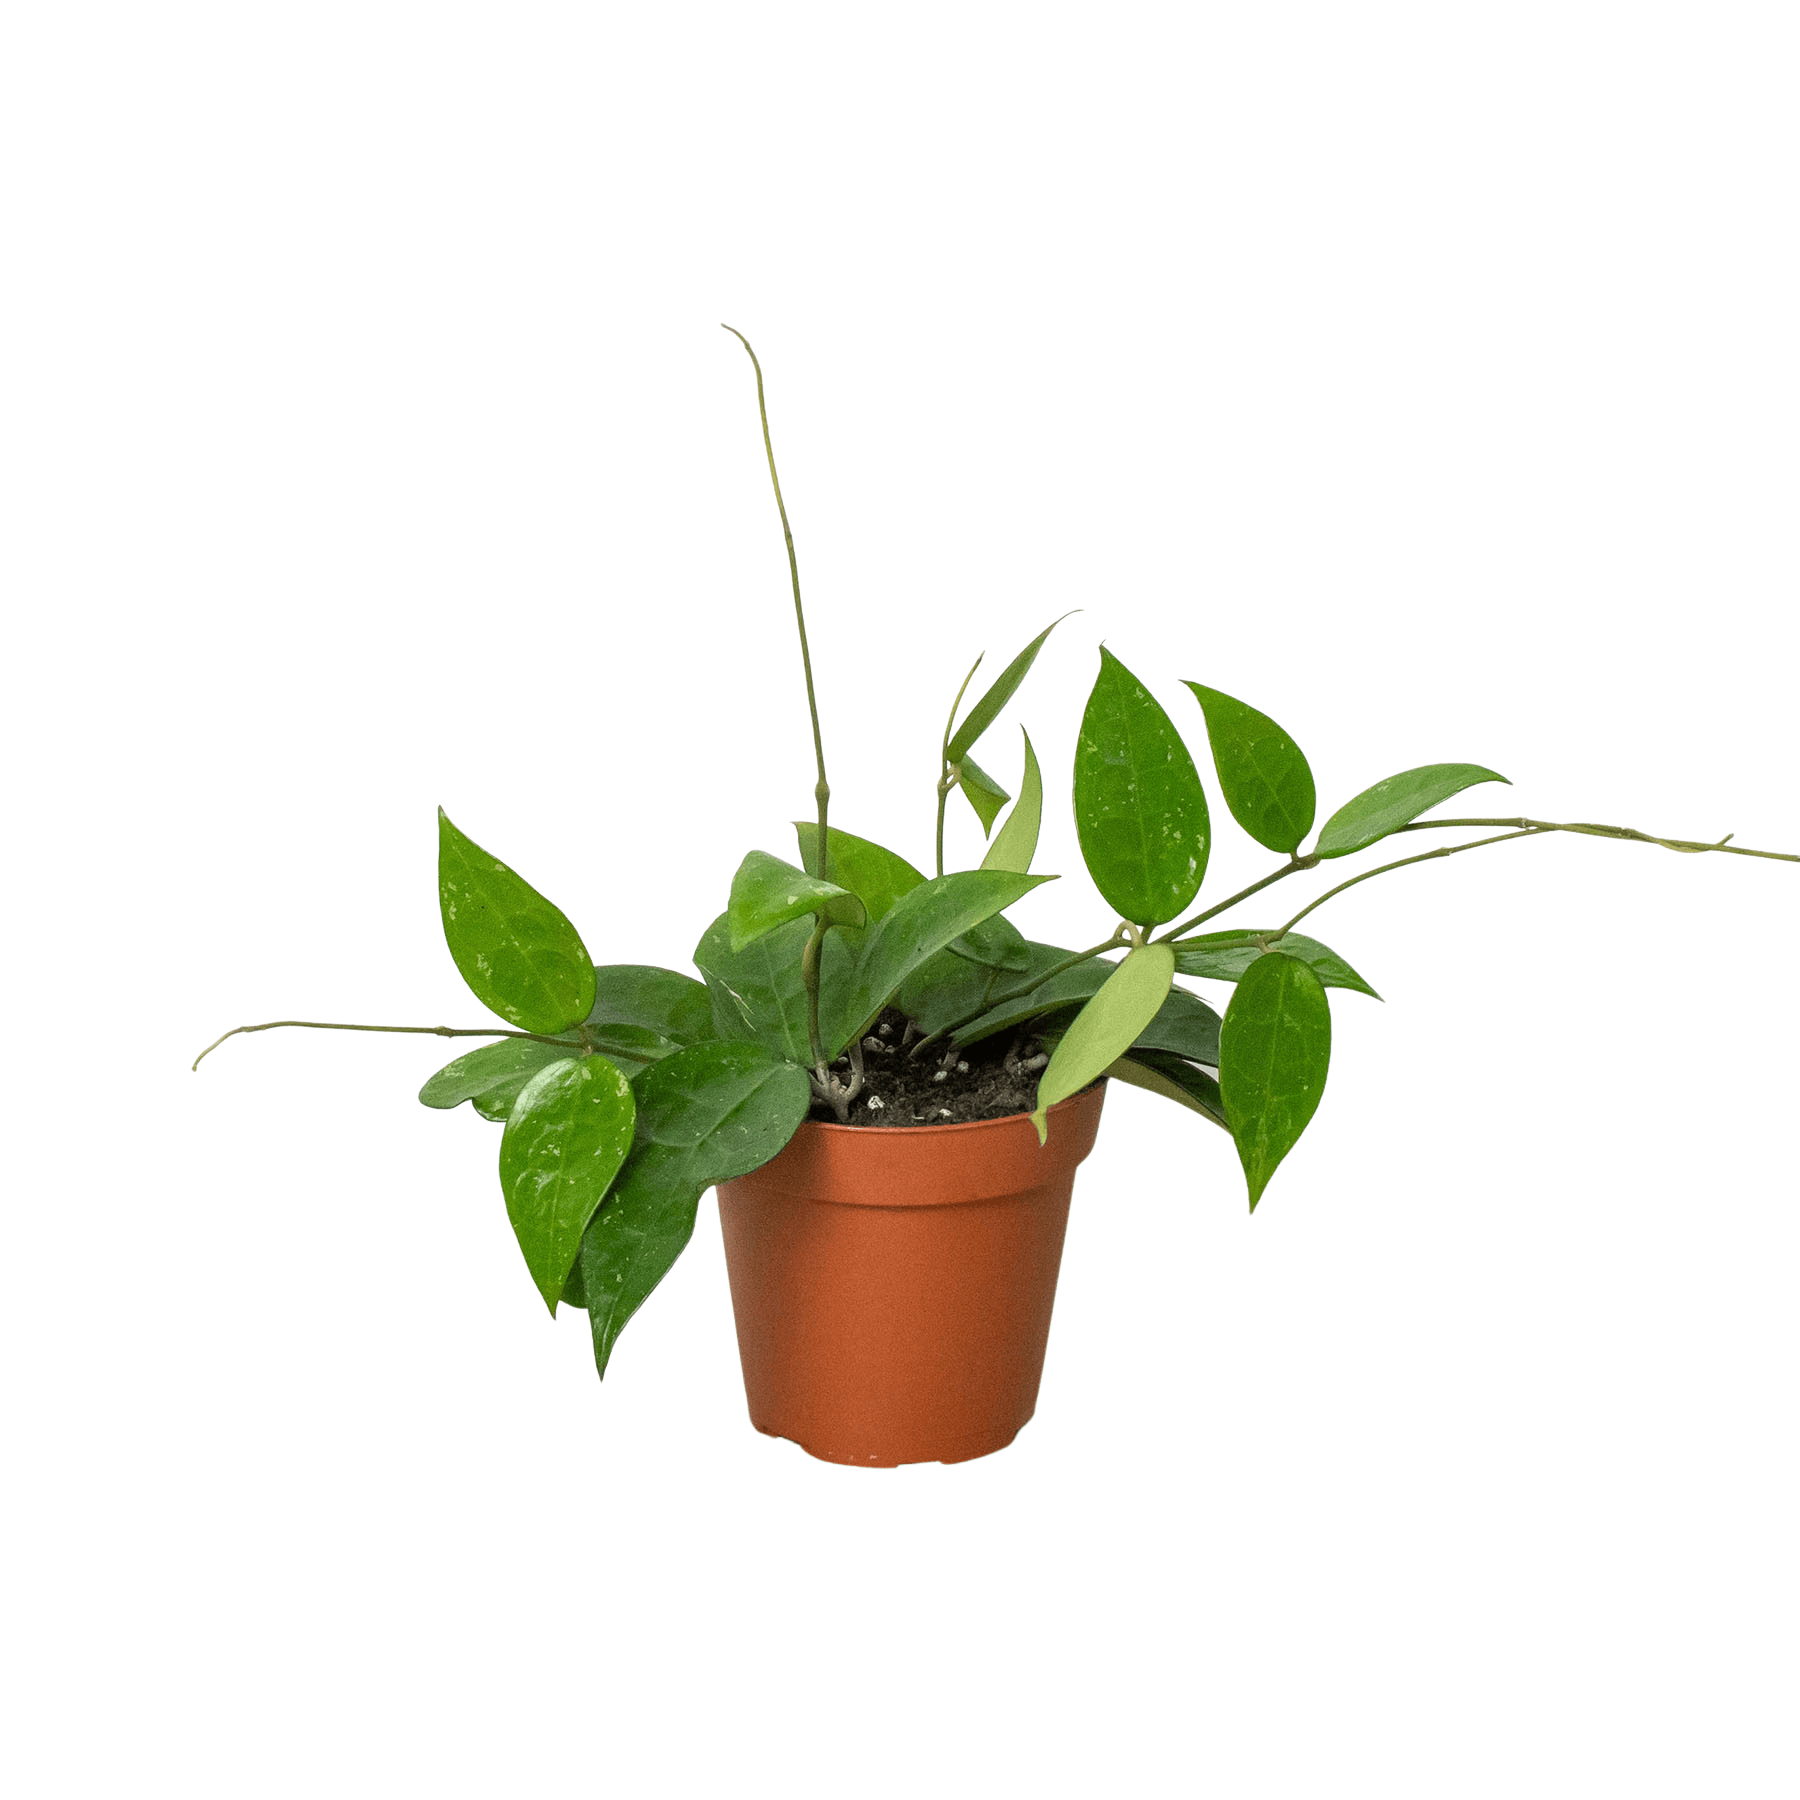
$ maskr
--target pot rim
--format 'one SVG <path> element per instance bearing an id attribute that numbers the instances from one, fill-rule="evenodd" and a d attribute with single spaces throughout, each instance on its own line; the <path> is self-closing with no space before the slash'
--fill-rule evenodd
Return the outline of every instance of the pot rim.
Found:
<path id="1" fill-rule="evenodd" d="M 981 1120 L 955 1121 L 948 1124 L 917 1124 L 870 1126 L 854 1126 L 810 1118 L 803 1120 L 798 1130 L 802 1131 L 810 1127 L 832 1134 L 863 1136 L 872 1133 L 892 1133 L 913 1136 L 935 1133 L 943 1135 L 974 1131 L 1011 1124 L 1017 1121 L 1029 1122 L 1032 1116 L 1028 1111 Z M 1110 1078 L 1103 1074 L 1083 1088 L 1048 1109 L 1047 1118 L 1054 1118 L 1098 1087 L 1106 1086 Z"/>

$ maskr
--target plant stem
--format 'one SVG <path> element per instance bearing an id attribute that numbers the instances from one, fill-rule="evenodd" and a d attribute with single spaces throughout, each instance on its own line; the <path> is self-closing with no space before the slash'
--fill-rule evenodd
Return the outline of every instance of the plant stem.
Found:
<path id="1" fill-rule="evenodd" d="M 1588 823 L 1562 823 L 1523 818 L 1420 819 L 1398 828 L 1401 832 L 1440 828 L 1482 828 L 1503 826 L 1542 832 L 1561 832 L 1648 843 L 1686 854 L 1723 853 L 1773 860 L 1800 862 L 1800 854 L 1772 852 L 1733 845 L 1728 837 L 1715 842 L 1670 839 L 1643 833 L 1634 829 Z"/>
<path id="2" fill-rule="evenodd" d="M 1265 948 L 1271 947 L 1309 914 L 1335 895 L 1383 873 L 1424 861 L 1438 859 L 1495 843 L 1545 835 L 1545 831 L 1535 828 L 1525 828 L 1454 846 L 1446 846 L 1374 868 L 1340 883 L 1312 901 L 1278 930 L 1267 935 L 1264 941 Z"/>
<path id="3" fill-rule="evenodd" d="M 582 1045 L 562 1037 L 498 1028 L 462 1028 L 322 1022 L 294 1020 L 280 1020 L 241 1026 L 228 1031 L 202 1051 L 191 1066 L 196 1071 L 200 1061 L 232 1036 L 283 1028 L 299 1028 L 331 1030 L 434 1035 L 447 1038 L 478 1036 L 484 1037 L 521 1039 L 552 1044 L 567 1048 L 573 1053 L 581 1053 Z"/>
<path id="4" fill-rule="evenodd" d="M 815 874 L 821 879 L 829 879 L 828 803 L 830 797 L 794 541 L 779 482 L 767 413 L 763 373 L 759 361 L 748 339 L 734 327 L 723 325 L 745 348 L 755 371 L 760 422 L 788 560 L 816 760 L 817 849 Z M 826 1069 L 819 1026 L 819 951 L 827 924 L 821 912 L 802 960 L 803 979 L 807 993 L 811 1051 L 821 1072 Z"/>
<path id="5" fill-rule="evenodd" d="M 782 527 L 789 566 L 817 766 L 816 788 L 818 843 L 816 874 L 822 879 L 828 878 L 829 856 L 827 817 L 830 792 L 827 780 L 821 730 L 802 601 L 795 546 L 779 482 L 766 408 L 763 373 L 750 341 L 732 326 L 722 326 L 742 343 L 755 369 L 760 420 L 771 478 Z"/>
<path id="6" fill-rule="evenodd" d="M 1316 866 L 1320 858 L 1314 853 L 1306 856 L 1293 855 L 1287 864 L 1235 894 L 1170 929 L 1151 941 L 1158 943 L 1172 941 L 1287 876 Z"/>
<path id="7" fill-rule="evenodd" d="M 928 1046 L 959 1030 L 987 1012 L 1030 994 L 1051 978 L 1126 942 L 1122 926 L 1108 939 L 1086 950 L 1071 955 L 1032 979 L 987 1000 L 982 1005 L 915 1042 L 909 1052 L 914 1058 Z"/>

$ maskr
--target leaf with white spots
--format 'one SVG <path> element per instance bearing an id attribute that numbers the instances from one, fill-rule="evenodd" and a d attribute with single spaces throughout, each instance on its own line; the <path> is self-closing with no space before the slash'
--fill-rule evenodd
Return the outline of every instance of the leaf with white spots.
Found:
<path id="1" fill-rule="evenodd" d="M 1088 870 L 1103 897 L 1123 918 L 1143 927 L 1164 923 L 1182 911 L 1200 888 L 1211 843 L 1207 804 L 1193 761 L 1168 715 L 1125 666 L 1102 647 L 1101 669 L 1084 712 L 1075 758 L 1074 801 L 1079 842 Z"/>
<path id="2" fill-rule="evenodd" d="M 462 976 L 481 1002 L 518 1029 L 554 1035 L 584 1021 L 595 1001 L 595 973 L 589 954 L 569 918 L 517 874 L 458 830 L 440 808 L 439 883 L 440 907 L 448 947 Z"/>
<path id="3" fill-rule="evenodd" d="M 635 1113 L 632 1085 L 614 1064 L 600 1056 L 561 1059 L 538 1072 L 520 1093 L 508 1119 L 500 1150 L 500 1172 L 508 1214 L 534 1282 L 553 1315 L 580 1247 L 584 1231 L 632 1147 Z"/>
<path id="4" fill-rule="evenodd" d="M 692 1235 L 698 1202 L 707 1187 L 753 1171 L 779 1153 L 803 1121 L 810 1104 L 810 1085 L 804 1070 L 750 1042 L 703 1044 L 684 1050 L 646 1070 L 637 1083 L 639 1139 L 614 1190 L 588 1226 L 581 1244 L 581 1283 L 586 1295 L 596 1364 L 602 1377 L 620 1332 L 676 1260 Z"/>
<path id="5" fill-rule="evenodd" d="M 852 892 L 760 850 L 747 853 L 733 879 L 727 913 L 732 951 L 738 952 L 776 928 L 795 919 L 823 914 L 829 923 L 859 930 L 867 921 L 864 905 Z"/>
<path id="6" fill-rule="evenodd" d="M 1240 976 L 1223 1024 L 1219 1078 L 1225 1114 L 1246 1176 L 1252 1212 L 1277 1167 L 1294 1146 L 1319 1105 L 1328 1072 L 1331 1036 L 1329 1004 L 1319 976 L 1306 962 L 1273 951 L 1254 960 Z"/>

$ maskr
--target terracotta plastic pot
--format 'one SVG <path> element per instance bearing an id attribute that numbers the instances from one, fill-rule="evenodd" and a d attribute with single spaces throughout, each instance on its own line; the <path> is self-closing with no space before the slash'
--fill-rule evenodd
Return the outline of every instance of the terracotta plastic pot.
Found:
<path id="1" fill-rule="evenodd" d="M 792 1439 L 823 1460 L 869 1466 L 972 1459 L 1005 1448 L 1034 1413 L 1075 1172 L 1094 1144 L 1104 1096 L 1104 1082 L 1051 1109 L 1048 1143 L 1041 1148 L 1026 1116 L 938 1127 L 856 1128 L 808 1122 L 770 1164 L 717 1190 L 750 1417 L 759 1431 Z"/>

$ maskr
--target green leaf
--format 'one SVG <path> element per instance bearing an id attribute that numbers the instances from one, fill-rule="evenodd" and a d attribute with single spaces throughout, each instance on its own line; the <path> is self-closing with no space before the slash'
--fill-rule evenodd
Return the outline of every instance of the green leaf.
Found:
<path id="1" fill-rule="evenodd" d="M 1347 855 L 1375 843 L 1470 786 L 1494 781 L 1510 786 L 1508 778 L 1476 765 L 1442 764 L 1424 766 L 1397 774 L 1363 791 L 1332 815 L 1321 830 L 1316 851 L 1322 859 Z"/>
<path id="2" fill-rule="evenodd" d="M 644 1073 L 638 1084 L 639 1140 L 610 1197 L 593 1218 L 582 1240 L 580 1263 L 597 1367 L 602 1377 L 619 1334 L 690 1240 L 699 1198 L 706 1188 L 758 1168 L 781 1151 L 808 1113 L 811 1089 L 805 1072 L 752 1043 L 705 1043 L 682 1051 Z"/>
<path id="3" fill-rule="evenodd" d="M 1101 958 L 1090 958 L 1051 978 L 1020 999 L 1004 1002 L 955 1033 L 955 1041 L 963 1047 L 1089 998 L 1108 980 L 1118 964 Z M 1028 941 L 1031 965 L 1017 977 L 1004 977 L 995 990 L 1003 992 L 1067 960 L 1073 953 L 1065 948 Z M 952 1011 L 936 1025 L 916 1013 L 922 1027 L 929 1033 L 959 1016 L 967 1007 Z"/>
<path id="4" fill-rule="evenodd" d="M 1267 849 L 1292 854 L 1313 825 L 1317 795 L 1310 767 L 1295 742 L 1273 719 L 1230 696 L 1192 681 L 1185 683 L 1201 703 L 1222 792 L 1233 817 L 1250 836 Z"/>
<path id="5" fill-rule="evenodd" d="M 1019 873 L 1028 873 L 1038 843 L 1042 811 L 1042 782 L 1040 769 L 1028 734 L 1021 727 L 1024 740 L 1024 768 L 1019 801 L 989 846 L 980 866 L 984 869 L 1007 870 Z"/>
<path id="6" fill-rule="evenodd" d="M 1078 1092 L 1120 1058 L 1159 1011 L 1170 990 L 1174 969 L 1174 951 L 1165 943 L 1133 948 L 1067 1028 L 1039 1079 L 1036 1109 L 1031 1116 L 1041 1144 L 1047 1140 L 1047 1112 L 1051 1106 Z"/>
<path id="7" fill-rule="evenodd" d="M 884 917 L 869 928 L 847 987 L 829 1000 L 821 996 L 821 1019 L 827 1057 L 834 1057 L 870 1022 L 901 985 L 927 959 L 985 919 L 990 918 L 1049 878 L 977 869 L 928 880 L 901 897 Z"/>
<path id="8" fill-rule="evenodd" d="M 956 939 L 948 948 L 952 953 L 985 967 L 1022 972 L 1030 966 L 1030 953 L 1027 941 L 1015 926 L 1001 914 L 997 914 Z"/>
<path id="9" fill-rule="evenodd" d="M 970 757 L 966 756 L 955 767 L 959 786 L 981 822 L 985 836 L 991 832 L 995 820 L 1011 796 Z"/>
<path id="10" fill-rule="evenodd" d="M 1166 1052 L 1217 1067 L 1220 1050 L 1221 1020 L 1217 1012 L 1203 1000 L 1181 988 L 1172 986 L 1156 1015 L 1133 1042 L 1132 1054 L 1142 1051 Z"/>
<path id="11" fill-rule="evenodd" d="M 1297 1141 L 1319 1105 L 1328 1072 L 1331 1029 L 1328 999 L 1318 975 L 1300 959 L 1273 951 L 1253 962 L 1240 978 L 1225 1017 L 1221 1049 L 1220 1082 L 1226 1114 L 1247 1179 L 1250 1207 L 1253 1212 L 1272 1174 Z"/>
<path id="12" fill-rule="evenodd" d="M 1178 973 L 1235 982 L 1263 952 L 1255 932 L 1246 930 L 1212 933 L 1176 942 Z M 1280 939 L 1276 948 L 1312 966 L 1324 986 L 1350 989 L 1380 999 L 1375 990 L 1344 960 L 1322 943 L 1298 933 L 1288 933 Z"/>
<path id="13" fill-rule="evenodd" d="M 419 1091 L 419 1101 L 430 1108 L 445 1109 L 504 1092 L 507 1111 L 526 1083 L 546 1066 L 579 1054 L 579 1046 L 572 1043 L 565 1047 L 530 1040 L 512 1039 L 486 1044 L 457 1058 L 432 1076 Z"/>
<path id="14" fill-rule="evenodd" d="M 632 1087 L 620 1070 L 604 1057 L 594 1056 L 556 1061 L 532 1078 L 513 1106 L 501 1144 L 500 1173 L 508 1214 L 533 1279 L 553 1316 L 588 1223 L 631 1149 L 635 1115 Z"/>
<path id="15" fill-rule="evenodd" d="M 518 1029 L 554 1034 L 583 1021 L 594 1001 L 595 978 L 590 956 L 567 917 L 508 867 L 461 834 L 440 808 L 439 885 L 441 914 L 449 949 L 462 976 L 481 1002 Z"/>
<path id="16" fill-rule="evenodd" d="M 1084 712 L 1075 760 L 1074 793 L 1077 830 L 1084 860 L 1103 897 L 1123 918 L 1143 927 L 1168 921 L 1182 911 L 1200 887 L 1211 841 L 1206 801 L 1193 762 L 1167 714 L 1125 667 L 1102 647 L 1100 672 Z"/>
<path id="17" fill-rule="evenodd" d="M 823 912 L 831 924 L 859 929 L 867 922 L 863 903 L 852 893 L 764 852 L 753 851 L 745 856 L 733 879 L 727 915 L 733 952 L 789 921 Z"/>
<path id="18" fill-rule="evenodd" d="M 721 914 L 708 929 L 693 953 L 711 995 L 715 1033 L 720 1039 L 756 1041 L 806 1068 L 812 1064 L 805 992 L 801 974 L 801 953 L 812 931 L 810 920 L 794 920 L 735 953 L 730 946 L 728 916 Z M 830 932 L 821 947 L 821 1013 L 841 998 L 849 983 L 852 958 L 839 932 Z"/>
<path id="19" fill-rule="evenodd" d="M 870 924 L 884 916 L 900 896 L 925 881 L 923 874 L 899 855 L 879 845 L 833 827 L 828 827 L 830 863 L 829 879 L 855 895 L 862 902 Z M 817 873 L 817 823 L 802 821 L 795 824 L 805 868 Z"/>
<path id="20" fill-rule="evenodd" d="M 596 998 L 586 1022 L 592 1026 L 626 1025 L 646 1029 L 682 1046 L 708 1040 L 714 1035 L 710 999 L 705 985 L 685 975 L 650 965 L 603 965 L 596 968 Z"/>
<path id="21" fill-rule="evenodd" d="M 1042 632 L 1012 661 L 973 708 L 953 735 L 948 746 L 946 760 L 952 764 L 962 763 L 966 766 L 967 753 L 991 725 L 1025 678 L 1050 634 L 1069 614 L 1065 613 Z"/>
<path id="22" fill-rule="evenodd" d="M 1132 1055 L 1145 1052 L 1168 1053 L 1216 1067 L 1219 1058 L 1221 1021 L 1218 1014 L 1199 998 L 1178 987 L 1172 987 L 1156 1015 L 1130 1045 Z M 1040 1020 L 1038 1028 L 1048 1043 L 1050 1036 L 1063 1034 L 1080 1011 L 1079 1006 L 1066 1005 Z"/>
<path id="23" fill-rule="evenodd" d="M 1110 1077 L 1174 1101 L 1228 1130 L 1218 1083 L 1207 1071 L 1181 1057 L 1134 1049 L 1128 1056 L 1120 1058 L 1104 1071 Z"/>
<path id="24" fill-rule="evenodd" d="M 946 949 L 927 959 L 903 982 L 893 1002 L 917 1023 L 922 1033 L 930 1034 L 979 1009 L 994 994 L 1019 978 L 994 967 L 974 963 Z"/>

